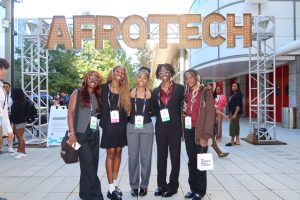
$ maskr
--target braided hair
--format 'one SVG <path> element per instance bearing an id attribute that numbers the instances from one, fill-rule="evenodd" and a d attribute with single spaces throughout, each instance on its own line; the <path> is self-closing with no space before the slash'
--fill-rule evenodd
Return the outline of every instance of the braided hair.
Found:
<path id="1" fill-rule="evenodd" d="M 197 71 L 193 69 L 190 69 L 184 72 L 184 78 L 186 74 L 189 73 L 195 78 L 197 79 L 197 82 L 198 88 L 197 90 L 204 88 L 205 86 L 205 84 L 198 73 L 197 72 Z M 187 108 L 186 100 L 187 102 L 187 97 L 189 93 L 189 88 L 185 82 L 184 84 L 184 89 L 185 87 L 184 94 L 184 101 L 182 109 L 182 113 L 185 117 L 186 114 Z"/>

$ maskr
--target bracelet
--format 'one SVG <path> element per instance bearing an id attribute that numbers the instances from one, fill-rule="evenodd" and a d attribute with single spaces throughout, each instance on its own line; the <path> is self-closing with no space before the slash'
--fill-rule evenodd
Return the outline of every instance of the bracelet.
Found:
<path id="1" fill-rule="evenodd" d="M 75 136 L 75 132 L 69 132 L 70 136 Z"/>

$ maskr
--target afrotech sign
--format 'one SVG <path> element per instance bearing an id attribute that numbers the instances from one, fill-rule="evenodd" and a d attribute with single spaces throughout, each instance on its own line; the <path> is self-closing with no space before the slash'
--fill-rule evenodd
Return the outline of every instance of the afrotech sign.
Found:
<path id="1" fill-rule="evenodd" d="M 235 47 L 236 36 L 243 36 L 243 47 L 248 48 L 252 46 L 252 23 L 251 14 L 243 14 L 243 26 L 236 26 L 235 14 L 227 14 L 225 19 L 223 15 L 216 13 L 206 15 L 202 21 L 200 14 L 172 15 L 162 15 L 152 14 L 148 15 L 147 22 L 143 17 L 136 15 L 132 15 L 127 17 L 121 22 L 119 18 L 112 16 L 93 15 L 73 16 L 73 43 L 68 28 L 66 18 L 63 16 L 54 16 L 52 22 L 48 38 L 47 45 L 47 50 L 54 50 L 58 44 L 63 44 L 66 49 L 82 49 L 82 41 L 87 40 L 95 40 L 95 48 L 102 49 L 104 40 L 109 40 L 115 49 L 121 48 L 119 41 L 120 37 L 124 41 L 126 45 L 132 48 L 136 48 L 141 46 L 147 41 L 148 35 L 148 31 L 150 24 L 157 24 L 159 28 L 159 48 L 167 48 L 168 34 L 168 24 L 178 24 L 179 29 L 178 34 L 179 44 L 179 48 L 183 49 L 188 48 L 202 48 L 202 40 L 209 46 L 218 46 L 227 41 L 227 47 L 231 48 Z M 226 32 L 227 38 L 223 37 L 221 33 L 213 34 L 211 32 L 211 25 L 214 24 L 220 25 L 226 23 Z M 138 37 L 132 39 L 130 29 L 132 25 L 136 25 L 139 30 Z M 200 24 L 202 27 L 202 31 L 200 35 Z"/>

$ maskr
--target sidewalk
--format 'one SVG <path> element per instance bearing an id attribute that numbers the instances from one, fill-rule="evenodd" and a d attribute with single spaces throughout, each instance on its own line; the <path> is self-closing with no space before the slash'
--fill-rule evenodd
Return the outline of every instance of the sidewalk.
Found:
<path id="1" fill-rule="evenodd" d="M 277 139 L 287 143 L 287 145 L 262 145 L 256 146 L 241 140 L 241 146 L 224 147 L 224 145 L 229 142 L 228 131 L 228 120 L 223 123 L 223 141 L 218 143 L 224 151 L 230 152 L 228 158 L 219 159 L 210 147 L 210 151 L 214 156 L 214 160 L 215 170 L 208 172 L 208 189 L 207 194 L 204 199 L 219 200 L 250 200 L 254 199 L 267 200 L 275 200 L 279 199 L 292 200 L 300 200 L 300 129 L 284 129 L 278 126 L 276 130 L 277 134 Z M 0 155 L 0 196 L 12 200 L 81 200 L 78 196 L 79 171 L 79 164 L 65 165 L 59 155 L 60 147 L 52 147 L 48 148 L 27 148 L 28 156 L 19 160 L 15 160 L 6 153 Z M 185 192 L 189 191 L 187 159 L 184 142 L 183 141 L 181 155 L 180 187 L 178 193 L 171 198 L 165 198 L 171 200 L 183 200 Z M 131 197 L 128 174 L 127 152 L 127 148 L 124 148 L 119 176 L 119 186 L 124 195 L 123 200 L 137 199 Z M 154 197 L 154 192 L 156 188 L 156 177 L 157 173 L 156 166 L 156 145 L 154 142 L 152 169 L 148 196 L 139 199 L 150 200 L 162 199 Z M 103 195 L 106 197 L 108 186 L 105 170 L 105 151 L 100 149 L 99 171 L 98 173 L 101 180 Z M 247 119 L 242 119 L 241 124 L 241 137 L 246 137 L 249 129 Z M 170 169 L 170 162 L 168 166 Z"/>

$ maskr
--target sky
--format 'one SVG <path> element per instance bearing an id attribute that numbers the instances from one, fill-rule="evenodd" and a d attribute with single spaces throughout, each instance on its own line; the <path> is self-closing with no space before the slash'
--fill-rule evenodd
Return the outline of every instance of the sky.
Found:
<path id="1" fill-rule="evenodd" d="M 15 18 L 28 18 L 35 17 L 46 18 L 50 17 L 51 18 L 55 15 L 63 15 L 67 17 L 71 17 L 74 15 L 81 15 L 85 12 L 89 11 L 88 12 L 93 15 L 111 15 L 119 17 L 125 17 L 129 15 L 135 14 L 143 16 L 147 16 L 149 14 L 187 14 L 190 6 L 193 0 L 24 0 L 20 3 L 15 3 Z"/>

